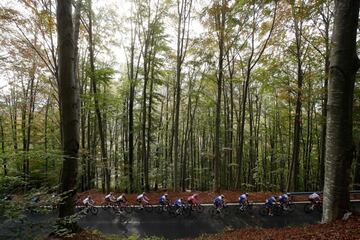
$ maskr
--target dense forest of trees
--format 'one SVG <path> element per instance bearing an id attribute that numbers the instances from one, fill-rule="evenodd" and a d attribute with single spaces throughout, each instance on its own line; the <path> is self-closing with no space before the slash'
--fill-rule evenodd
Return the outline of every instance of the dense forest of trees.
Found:
<path id="1" fill-rule="evenodd" d="M 330 64 L 331 40 L 334 27 L 334 0 L 255 1 L 141 0 L 122 1 L 124 10 L 113 4 L 105 7 L 95 0 L 59 1 L 58 9 L 55 0 L 13 0 L 0 4 L 0 67 L 1 71 L 0 114 L 0 157 L 3 176 L 20 176 L 32 187 L 57 184 L 59 180 L 77 176 L 77 187 L 79 191 L 97 188 L 107 192 L 111 190 L 131 192 L 146 190 L 169 189 L 180 190 L 239 189 L 251 191 L 306 191 L 323 189 L 325 173 L 326 133 L 331 133 L 327 125 L 333 123 L 327 118 L 333 109 L 327 112 L 329 72 L 336 65 Z M 360 188 L 360 153 L 359 122 L 360 92 L 355 88 L 352 100 L 354 113 L 352 117 L 354 141 L 344 142 L 347 154 L 353 161 L 349 167 L 352 187 Z M 62 146 L 65 150 L 65 162 L 71 163 L 72 174 L 64 168 L 60 171 L 63 161 Z M 56 11 L 69 19 L 62 22 L 56 19 Z M 69 83 L 64 82 L 64 74 L 74 80 Z M 70 183 L 63 190 L 69 190 L 74 182 Z M 348 1 L 356 9 L 356 1 Z M 350 51 L 356 56 L 355 45 Z"/>

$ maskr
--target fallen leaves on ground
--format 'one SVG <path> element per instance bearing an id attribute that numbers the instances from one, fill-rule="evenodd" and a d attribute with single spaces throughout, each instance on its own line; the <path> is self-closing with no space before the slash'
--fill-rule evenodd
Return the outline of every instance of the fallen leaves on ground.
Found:
<path id="1" fill-rule="evenodd" d="M 241 229 L 223 233 L 221 234 L 210 235 L 202 239 L 215 240 L 230 240 L 234 239 L 259 240 L 329 240 L 360 240 L 360 216 L 353 216 L 346 221 L 338 220 L 331 223 L 311 225 L 300 227 L 273 228 L 265 229 L 255 229 L 251 228 L 247 229 Z"/>

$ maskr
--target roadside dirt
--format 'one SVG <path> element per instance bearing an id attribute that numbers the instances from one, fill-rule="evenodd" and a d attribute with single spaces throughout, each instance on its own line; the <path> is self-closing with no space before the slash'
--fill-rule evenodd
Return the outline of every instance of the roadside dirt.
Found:
<path id="1" fill-rule="evenodd" d="M 205 236 L 201 239 L 218 240 L 234 240 L 238 239 L 255 240 L 316 240 L 360 240 L 360 216 L 354 216 L 345 221 L 339 220 L 331 223 L 325 224 L 319 224 L 300 227 L 275 228 L 267 229 L 244 229 L 227 232 L 220 234 Z"/>

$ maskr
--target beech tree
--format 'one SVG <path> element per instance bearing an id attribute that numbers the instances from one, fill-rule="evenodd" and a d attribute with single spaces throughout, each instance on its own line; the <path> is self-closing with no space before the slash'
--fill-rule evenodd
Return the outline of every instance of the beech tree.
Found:
<path id="1" fill-rule="evenodd" d="M 79 113 L 78 90 L 74 74 L 75 61 L 74 56 L 75 47 L 73 35 L 72 0 L 63 0 L 57 2 L 57 22 L 58 44 L 59 54 L 58 58 L 59 66 L 59 96 L 61 116 L 61 125 L 63 137 L 62 136 L 63 162 L 60 179 L 60 192 L 64 193 L 64 198 L 59 208 L 59 217 L 62 218 L 72 215 L 74 212 L 74 207 L 75 203 L 74 198 L 76 193 L 77 183 L 78 154 L 79 146 Z"/>
<path id="2" fill-rule="evenodd" d="M 359 68 L 360 64 L 357 54 L 356 41 L 359 16 L 359 6 L 360 2 L 357 0 L 335 0 L 335 12 L 334 27 L 331 44 L 330 67 L 330 74 L 328 92 L 328 105 L 326 140 L 325 169 L 324 200 L 323 203 L 323 222 L 329 222 L 339 218 L 350 209 L 350 203 L 349 186 L 351 179 L 351 166 L 353 158 L 354 149 L 352 133 L 353 127 L 353 96 L 356 73 Z"/>

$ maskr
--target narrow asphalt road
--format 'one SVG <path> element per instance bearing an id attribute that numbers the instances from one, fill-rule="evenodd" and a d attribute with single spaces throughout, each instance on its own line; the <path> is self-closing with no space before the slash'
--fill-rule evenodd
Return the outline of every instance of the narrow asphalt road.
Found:
<path id="1" fill-rule="evenodd" d="M 118 234 L 126 236 L 136 234 L 142 237 L 149 236 L 160 236 L 166 239 L 173 239 L 189 237 L 196 237 L 205 234 L 219 233 L 227 229 L 235 229 L 247 227 L 255 227 L 266 228 L 291 226 L 316 223 L 320 221 L 321 217 L 319 213 L 305 214 L 303 210 L 303 204 L 297 204 L 295 211 L 286 216 L 261 216 L 258 212 L 258 206 L 254 206 L 252 213 L 240 214 L 236 211 L 236 206 L 228 206 L 230 209 L 230 213 L 226 215 L 212 216 L 208 213 L 209 207 L 206 207 L 204 212 L 199 214 L 193 214 L 189 217 L 179 216 L 171 216 L 167 214 L 159 214 L 154 212 L 148 213 L 147 212 L 126 214 L 117 216 L 108 211 L 100 210 L 98 216 L 88 215 L 79 222 L 81 226 L 100 230 L 105 233 L 110 234 Z"/>
<path id="2" fill-rule="evenodd" d="M 188 217 L 180 216 L 174 217 L 165 213 L 159 214 L 154 211 L 150 213 L 146 212 L 116 215 L 110 210 L 105 210 L 99 209 L 99 213 L 95 216 L 90 214 L 82 218 L 79 223 L 81 227 L 99 230 L 106 234 L 112 234 L 124 236 L 137 235 L 143 238 L 147 236 L 155 236 L 162 237 L 166 239 L 173 239 L 191 237 L 197 237 L 206 234 L 218 233 L 228 229 L 236 229 L 248 227 L 265 228 L 293 226 L 318 223 L 321 218 L 320 214 L 316 212 L 309 214 L 303 212 L 304 203 L 296 204 L 296 211 L 284 216 L 263 216 L 259 215 L 258 210 L 259 206 L 255 206 L 252 212 L 248 214 L 239 214 L 236 210 L 236 206 L 228 206 L 230 209 L 230 214 L 213 217 L 208 213 L 209 207 L 205 207 L 204 213 L 194 214 Z M 18 222 L 10 222 L 4 225 L 0 226 L 0 239 L 30 239 L 33 235 L 46 234 L 54 223 L 56 214 L 49 215 L 33 215 L 26 220 L 33 225 L 30 228 Z M 353 202 L 352 206 L 356 211 L 360 211 L 360 202 Z M 13 237 L 9 238 L 10 234 Z"/>

